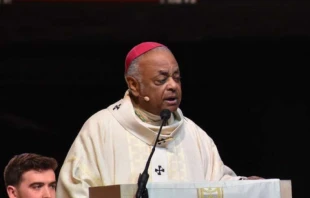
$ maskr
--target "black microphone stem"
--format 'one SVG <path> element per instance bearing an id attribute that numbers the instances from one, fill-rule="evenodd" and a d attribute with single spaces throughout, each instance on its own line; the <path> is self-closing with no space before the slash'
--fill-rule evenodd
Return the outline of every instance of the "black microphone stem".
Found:
<path id="1" fill-rule="evenodd" d="M 148 171 L 149 165 L 157 143 L 163 126 L 169 120 L 166 118 L 164 118 L 157 135 L 157 137 L 155 141 L 152 149 L 151 154 L 150 154 L 148 159 L 144 170 L 142 174 L 139 175 L 138 183 L 138 187 L 136 195 L 136 198 L 148 198 L 148 193 L 146 187 L 147 182 L 149 177 Z"/>
<path id="2" fill-rule="evenodd" d="M 151 153 L 149 157 L 144 171 L 147 171 L 150 163 L 150 159 L 151 159 L 156 147 L 156 143 L 157 143 L 163 126 L 163 124 L 164 126 L 167 120 L 163 120 L 162 125 L 160 127 L 159 131 L 157 135 L 157 137 L 153 146 Z"/>

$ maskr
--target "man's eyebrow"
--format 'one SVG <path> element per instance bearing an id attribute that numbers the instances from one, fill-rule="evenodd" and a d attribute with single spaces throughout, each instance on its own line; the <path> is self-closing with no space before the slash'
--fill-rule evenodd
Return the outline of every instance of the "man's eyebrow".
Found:
<path id="1" fill-rule="evenodd" d="M 54 181 L 50 183 L 48 184 L 50 185 L 56 185 L 57 183 L 58 182 Z"/>
<path id="2" fill-rule="evenodd" d="M 44 185 L 44 182 L 35 182 L 33 183 L 32 183 L 28 186 L 42 185 Z M 48 185 L 56 185 L 57 182 L 55 181 L 48 183 Z"/>
<path id="3" fill-rule="evenodd" d="M 158 72 L 161 76 L 162 75 L 168 76 L 169 75 L 168 71 L 163 70 L 159 70 Z"/>
<path id="4" fill-rule="evenodd" d="M 29 186 L 41 185 L 45 185 L 44 184 L 43 182 L 33 182 L 35 183 L 31 183 Z"/>

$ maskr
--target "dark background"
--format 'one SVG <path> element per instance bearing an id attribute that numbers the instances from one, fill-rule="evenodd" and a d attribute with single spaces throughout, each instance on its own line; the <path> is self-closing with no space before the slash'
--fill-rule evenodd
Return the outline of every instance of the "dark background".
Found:
<path id="1" fill-rule="evenodd" d="M 157 3 L 57 2 L 14 2 L 9 5 L 0 5 L 0 113 L 1 171 L 12 156 L 24 152 L 34 152 L 55 157 L 61 165 L 71 144 L 84 122 L 94 113 L 123 97 L 126 87 L 123 76 L 124 60 L 128 51 L 139 42 L 150 40 L 164 43 L 173 51 L 179 63 L 182 75 L 183 97 L 181 108 L 185 115 L 193 120 L 211 136 L 217 145 L 223 161 L 239 175 L 256 175 L 268 178 L 291 179 L 294 198 L 308 197 L 305 188 L 308 169 L 306 144 L 310 141 L 305 137 L 309 131 L 309 94 L 308 77 L 310 33 L 310 3 L 306 1 L 239 1 L 218 1 L 200 1 L 195 5 L 161 5 Z M 6 196 L 1 174 L 1 198 Z"/>

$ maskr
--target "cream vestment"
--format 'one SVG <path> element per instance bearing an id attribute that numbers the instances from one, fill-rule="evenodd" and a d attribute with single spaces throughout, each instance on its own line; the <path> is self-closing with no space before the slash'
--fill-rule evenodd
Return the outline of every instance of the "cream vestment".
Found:
<path id="1" fill-rule="evenodd" d="M 136 184 L 139 176 L 143 171 L 160 127 L 148 124 L 140 120 L 136 115 L 127 91 L 124 98 L 91 116 L 84 124 L 72 145 L 64 161 L 59 174 L 56 195 L 57 198 L 88 198 L 88 188 L 94 186 L 98 186 L 118 184 Z M 147 182 L 194 182 L 205 181 L 236 180 L 240 178 L 228 167 L 224 165 L 221 159 L 216 146 L 211 138 L 202 129 L 189 119 L 184 116 L 179 108 L 170 119 L 169 125 L 163 127 L 160 137 L 149 167 L 148 172 L 150 176 Z"/>

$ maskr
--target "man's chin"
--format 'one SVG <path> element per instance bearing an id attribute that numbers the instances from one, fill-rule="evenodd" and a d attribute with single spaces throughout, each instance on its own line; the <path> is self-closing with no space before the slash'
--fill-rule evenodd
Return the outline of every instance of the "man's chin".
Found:
<path id="1" fill-rule="evenodd" d="M 168 109 L 169 111 L 173 112 L 177 111 L 178 107 L 179 106 L 169 106 L 163 109 Z"/>

